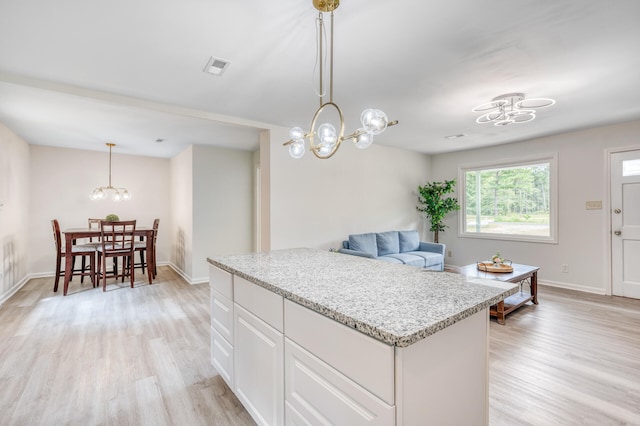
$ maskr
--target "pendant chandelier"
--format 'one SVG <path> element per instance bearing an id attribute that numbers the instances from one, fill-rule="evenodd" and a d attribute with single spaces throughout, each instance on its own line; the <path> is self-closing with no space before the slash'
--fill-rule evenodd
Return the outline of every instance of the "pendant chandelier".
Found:
<path id="1" fill-rule="evenodd" d="M 536 110 L 554 105 L 556 100 L 545 98 L 533 98 L 525 99 L 524 93 L 509 93 L 493 98 L 492 101 L 479 105 L 472 109 L 473 112 L 479 112 L 484 113 L 475 121 L 480 124 L 492 123 L 496 126 L 504 126 L 532 121 L 536 118 Z"/>
<path id="2" fill-rule="evenodd" d="M 90 196 L 90 200 L 102 200 L 107 198 L 108 192 L 112 192 L 112 198 L 114 201 L 129 200 L 131 199 L 131 195 L 126 188 L 117 188 L 112 186 L 111 177 L 111 171 L 112 149 L 116 145 L 113 143 L 105 143 L 109 148 L 109 181 L 108 186 L 95 188 L 92 192 Z"/>
<path id="3" fill-rule="evenodd" d="M 355 146 L 361 149 L 367 148 L 372 144 L 374 136 L 380 134 L 388 127 L 398 124 L 398 120 L 389 122 L 385 113 L 377 109 L 365 109 L 361 115 L 362 127 L 345 137 L 344 132 L 345 127 L 343 113 L 339 106 L 333 100 L 333 45 L 334 11 L 339 5 L 339 0 L 312 0 L 314 8 L 319 11 L 316 25 L 317 35 L 317 49 L 319 65 L 319 89 L 318 93 L 320 106 L 316 111 L 312 119 L 309 132 L 299 127 L 292 128 L 289 135 L 291 139 L 282 145 L 289 147 L 289 153 L 294 158 L 301 158 L 306 151 L 305 140 L 309 139 L 309 149 L 317 158 L 327 159 L 334 155 L 344 140 L 353 140 Z M 323 72 L 324 64 L 323 39 L 325 38 L 324 13 L 330 13 L 329 52 L 329 80 L 329 101 L 324 103 L 324 79 Z M 325 111 L 329 112 L 333 109 L 340 123 L 337 127 L 330 123 L 326 122 L 316 127 L 320 116 Z"/>

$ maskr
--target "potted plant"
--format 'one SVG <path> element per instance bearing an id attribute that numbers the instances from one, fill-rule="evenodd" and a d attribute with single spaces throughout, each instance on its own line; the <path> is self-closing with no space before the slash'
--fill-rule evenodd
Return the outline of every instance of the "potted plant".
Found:
<path id="1" fill-rule="evenodd" d="M 456 179 L 442 182 L 432 182 L 428 183 L 423 186 L 418 186 L 418 200 L 420 205 L 416 207 L 418 211 L 423 212 L 431 224 L 430 231 L 434 232 L 434 242 L 438 244 L 438 236 L 440 231 L 444 231 L 447 226 L 443 222 L 444 218 L 449 212 L 460 209 L 457 198 L 449 197 L 445 197 L 445 195 L 454 191 Z"/>

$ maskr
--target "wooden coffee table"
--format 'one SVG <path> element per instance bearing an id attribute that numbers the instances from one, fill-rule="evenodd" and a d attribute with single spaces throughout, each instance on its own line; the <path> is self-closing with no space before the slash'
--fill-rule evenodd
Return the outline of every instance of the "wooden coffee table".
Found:
<path id="1" fill-rule="evenodd" d="M 537 274 L 539 267 L 520 264 L 512 264 L 513 272 L 508 273 L 490 272 L 478 270 L 476 263 L 459 268 L 456 272 L 471 277 L 496 280 L 520 284 L 520 292 L 506 298 L 497 304 L 490 307 L 490 315 L 496 317 L 499 324 L 504 324 L 506 315 L 530 301 L 538 305 L 537 292 Z M 530 293 L 523 292 L 523 284 L 529 283 Z"/>

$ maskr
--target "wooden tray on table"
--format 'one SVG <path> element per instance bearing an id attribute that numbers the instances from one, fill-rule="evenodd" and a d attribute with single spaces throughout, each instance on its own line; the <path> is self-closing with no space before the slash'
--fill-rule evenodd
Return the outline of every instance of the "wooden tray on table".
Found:
<path id="1" fill-rule="evenodd" d="M 513 272 L 513 268 L 509 261 L 508 265 L 507 263 L 495 264 L 489 261 L 484 262 L 477 262 L 477 266 L 478 270 L 487 272 L 508 273 Z"/>

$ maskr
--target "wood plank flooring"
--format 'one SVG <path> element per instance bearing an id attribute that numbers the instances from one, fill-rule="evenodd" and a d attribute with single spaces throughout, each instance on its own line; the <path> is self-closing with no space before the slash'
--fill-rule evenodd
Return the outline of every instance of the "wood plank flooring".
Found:
<path id="1" fill-rule="evenodd" d="M 68 297 L 52 292 L 52 278 L 32 279 L 0 308 L 0 425 L 253 425 L 252 420 L 210 364 L 209 289 L 207 285 L 188 285 L 168 267 L 162 267 L 153 286 L 138 280 L 135 289 L 111 284 L 106 292 L 72 281 Z M 508 316 L 504 327 L 491 320 L 490 343 L 490 425 L 640 425 L 640 301 L 591 295 L 541 286 L 539 292 L 540 306 L 528 305 Z"/>

